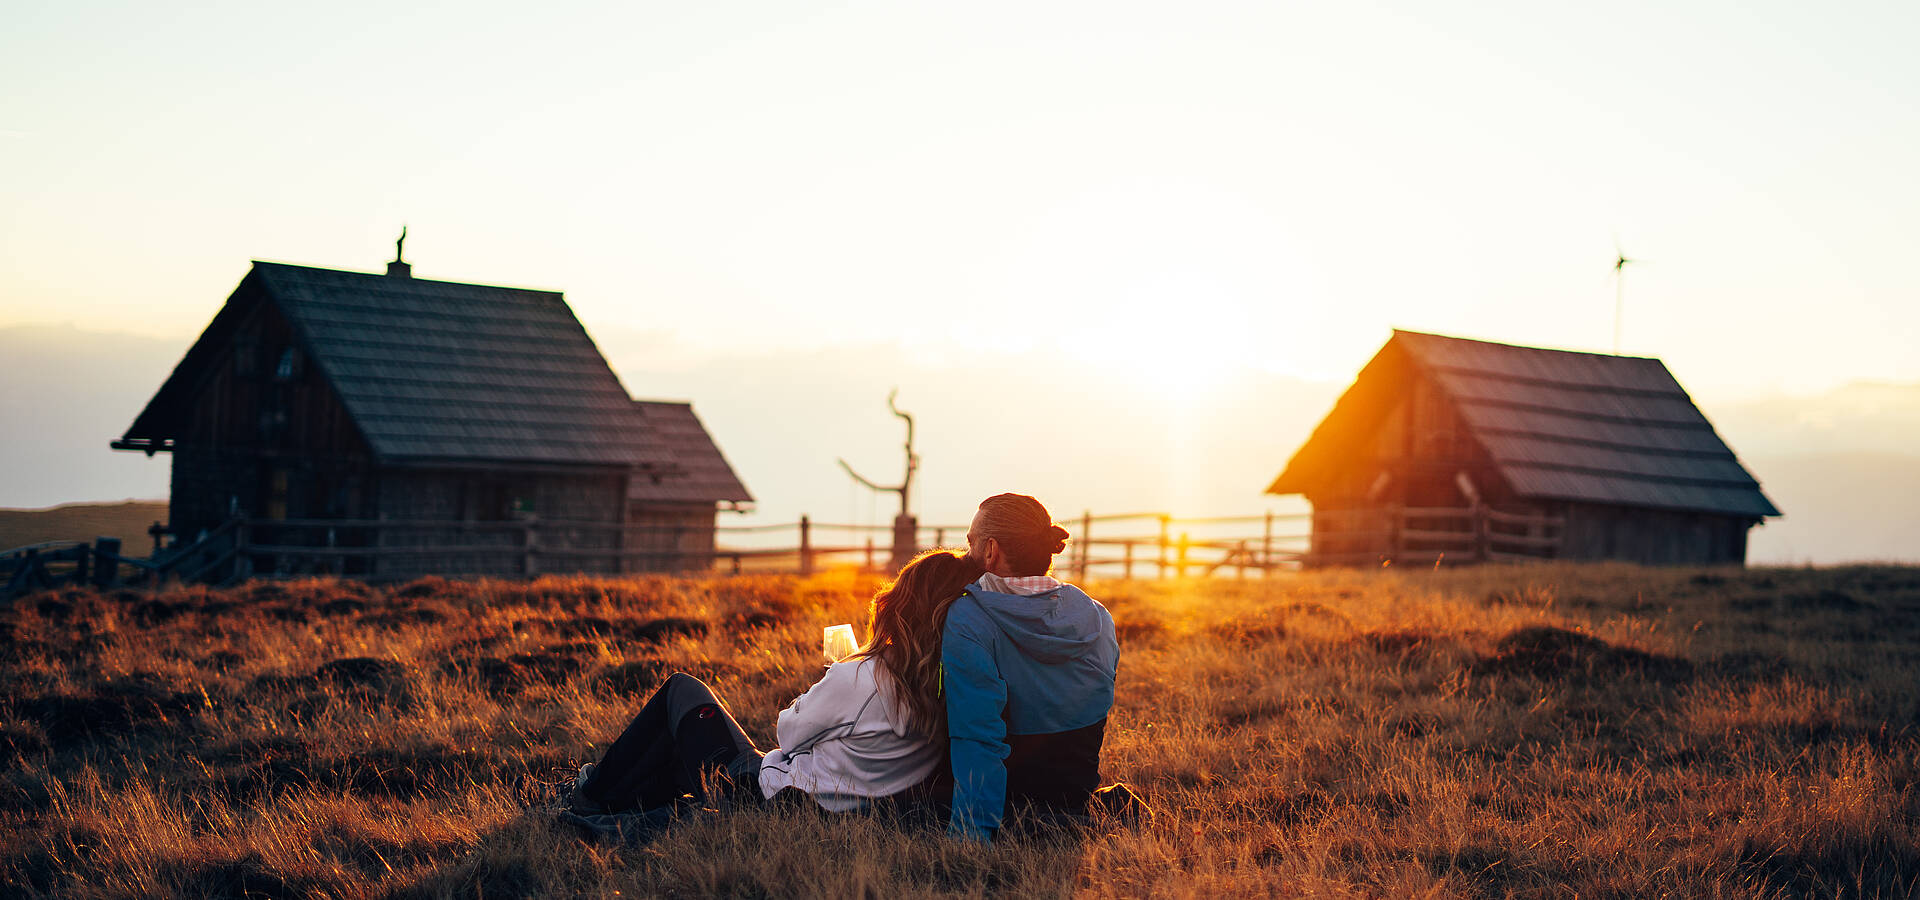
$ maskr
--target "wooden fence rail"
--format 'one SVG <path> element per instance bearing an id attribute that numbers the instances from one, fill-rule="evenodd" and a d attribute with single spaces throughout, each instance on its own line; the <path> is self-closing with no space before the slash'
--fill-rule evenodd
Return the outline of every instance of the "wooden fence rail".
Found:
<path id="1" fill-rule="evenodd" d="M 258 575 L 331 574 L 376 579 L 417 576 L 405 563 L 439 559 L 435 573 L 509 577 L 579 571 L 613 574 L 643 571 L 812 572 L 825 565 L 850 563 L 877 572 L 893 554 L 875 541 L 893 526 L 813 522 L 806 515 L 793 522 L 714 527 L 534 519 L 498 521 L 235 518 L 185 544 L 159 550 L 149 559 L 124 556 L 116 539 L 49 543 L 0 552 L 0 576 L 9 595 L 65 583 L 117 584 L 127 582 L 157 584 L 166 579 L 227 583 Z M 1434 564 L 1536 560 L 1555 557 L 1564 523 L 1560 519 L 1475 507 L 1424 507 L 1318 510 L 1312 513 L 1183 518 L 1164 513 L 1091 514 L 1065 521 L 1072 539 L 1055 567 L 1071 577 L 1184 577 L 1230 570 L 1241 577 L 1317 565 Z M 918 548 L 964 545 L 965 525 L 921 525 L 913 535 Z"/>

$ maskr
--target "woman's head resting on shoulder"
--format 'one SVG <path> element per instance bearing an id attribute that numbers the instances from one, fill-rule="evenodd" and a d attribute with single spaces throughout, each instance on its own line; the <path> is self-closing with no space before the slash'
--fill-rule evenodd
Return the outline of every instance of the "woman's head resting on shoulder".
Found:
<path id="1" fill-rule="evenodd" d="M 1052 566 L 1052 557 L 1064 550 L 1070 532 L 1053 522 L 1049 512 L 1036 498 L 1024 494 L 1006 493 L 991 497 L 981 503 L 968 531 L 969 555 L 980 561 L 988 572 L 1005 577 L 1047 575 Z"/>
<path id="2" fill-rule="evenodd" d="M 940 694 L 939 672 L 942 634 L 948 608 L 985 570 L 977 559 L 950 551 L 934 550 L 923 553 L 903 568 L 894 580 L 872 598 L 868 645 L 855 657 L 879 659 L 897 687 L 896 698 L 906 709 L 911 726 L 927 735 L 938 735 L 944 728 L 944 700 Z"/>

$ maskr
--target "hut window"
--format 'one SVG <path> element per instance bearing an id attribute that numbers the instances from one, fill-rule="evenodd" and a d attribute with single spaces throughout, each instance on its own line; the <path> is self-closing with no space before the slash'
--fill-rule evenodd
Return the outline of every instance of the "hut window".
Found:
<path id="1" fill-rule="evenodd" d="M 297 376 L 299 369 L 299 356 L 297 350 L 292 347 L 288 347 L 283 350 L 275 369 L 275 379 L 284 382 L 293 380 Z"/>

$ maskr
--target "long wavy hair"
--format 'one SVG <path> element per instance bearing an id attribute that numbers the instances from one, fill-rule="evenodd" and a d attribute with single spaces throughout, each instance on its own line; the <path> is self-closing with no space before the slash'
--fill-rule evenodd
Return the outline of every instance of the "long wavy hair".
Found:
<path id="1" fill-rule="evenodd" d="M 981 562 L 952 551 L 934 550 L 922 553 L 901 570 L 896 579 L 874 595 L 871 606 L 868 644 L 852 657 L 880 660 L 891 681 L 894 700 L 906 710 L 909 728 L 924 736 L 937 737 L 945 731 L 945 707 L 940 674 L 942 633 L 948 609 L 966 587 L 985 572 Z"/>

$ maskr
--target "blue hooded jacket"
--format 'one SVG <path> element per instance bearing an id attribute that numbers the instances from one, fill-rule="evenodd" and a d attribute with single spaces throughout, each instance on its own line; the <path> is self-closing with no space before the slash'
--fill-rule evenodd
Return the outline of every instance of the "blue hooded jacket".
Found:
<path id="1" fill-rule="evenodd" d="M 954 785 L 950 835 L 975 840 L 989 840 L 1002 822 L 1010 799 L 1060 808 L 1083 804 L 1098 783 L 1098 755 L 1106 718 L 1113 704 L 1119 649 L 1110 612 L 1078 588 L 1070 585 L 1028 596 L 991 592 L 975 583 L 950 607 L 943 634 L 942 667 Z"/>

